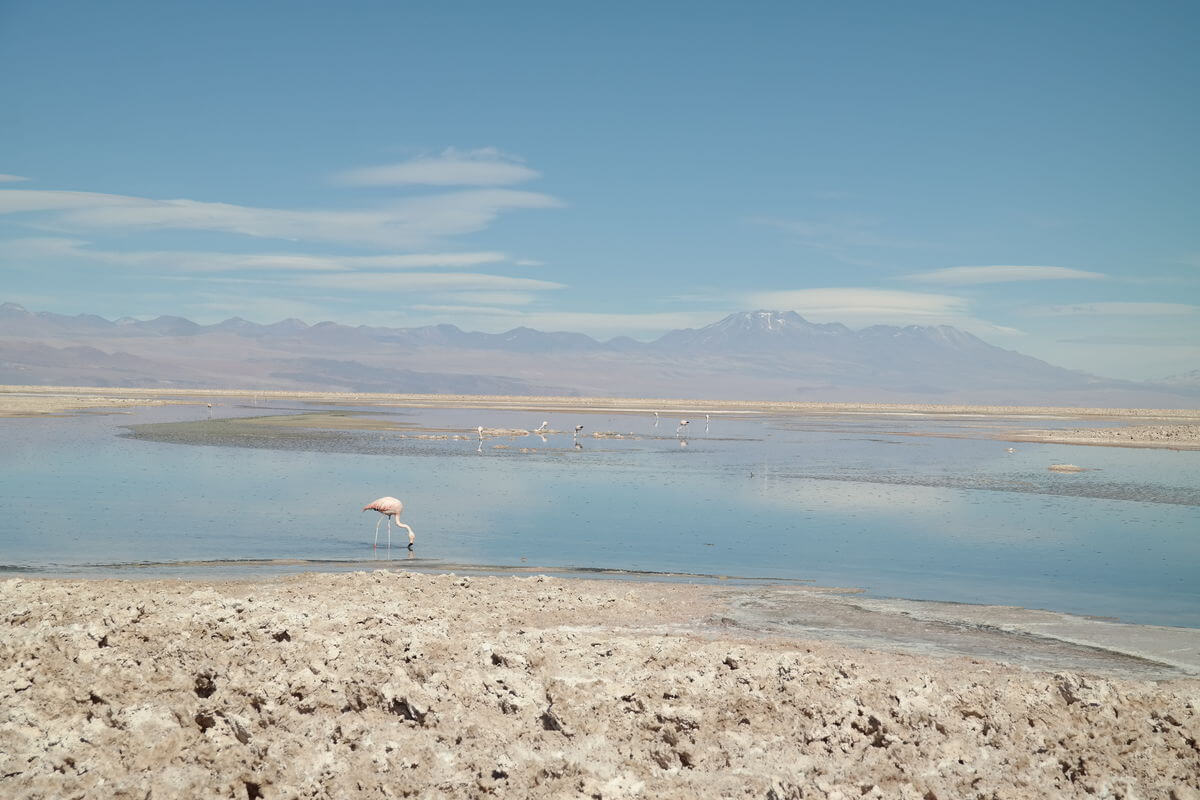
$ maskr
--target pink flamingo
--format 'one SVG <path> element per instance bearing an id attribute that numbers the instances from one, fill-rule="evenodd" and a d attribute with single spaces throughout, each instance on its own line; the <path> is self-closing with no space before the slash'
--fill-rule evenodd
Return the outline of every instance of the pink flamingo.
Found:
<path id="1" fill-rule="evenodd" d="M 403 527 L 408 531 L 409 539 L 408 549 L 414 549 L 415 535 L 411 527 L 399 521 L 399 516 L 403 510 L 403 503 L 395 497 L 384 496 L 363 507 L 362 511 L 373 510 L 378 512 L 384 516 L 377 523 L 375 531 L 375 546 L 377 549 L 379 526 L 386 518 L 388 525 L 388 545 L 390 549 L 391 529 L 391 524 L 394 518 L 397 527 Z"/>

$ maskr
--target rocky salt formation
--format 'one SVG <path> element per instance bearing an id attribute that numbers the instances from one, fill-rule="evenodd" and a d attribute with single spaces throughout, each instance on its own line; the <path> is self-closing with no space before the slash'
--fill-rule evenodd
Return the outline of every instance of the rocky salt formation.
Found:
<path id="1" fill-rule="evenodd" d="M 709 587 L 525 578 L 487 578 L 376 572 L 241 582 L 7 580 L 0 585 L 0 797 L 67 797 L 548 797 L 961 798 L 1090 797 L 1191 798 L 1200 796 L 1200 682 L 1188 679 L 1157 683 L 1027 671 L 985 662 L 857 651 L 827 644 L 745 635 L 719 625 L 723 593 Z"/>

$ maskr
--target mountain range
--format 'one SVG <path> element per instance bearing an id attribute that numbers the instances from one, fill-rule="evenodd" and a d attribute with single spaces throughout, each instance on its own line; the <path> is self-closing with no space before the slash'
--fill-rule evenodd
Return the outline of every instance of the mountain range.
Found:
<path id="1" fill-rule="evenodd" d="M 0 304 L 0 384 L 24 384 L 317 390 L 361 392 L 628 396 L 735 399 L 1192 407 L 1200 402 L 1200 385 L 1187 378 L 1145 383 L 1104 378 L 1064 368 L 991 344 L 952 326 L 874 326 L 858 330 L 837 323 L 813 324 L 791 310 L 738 312 L 703 328 L 674 330 L 649 343 L 621 337 L 602 342 L 583 334 L 518 328 L 497 334 L 464 331 L 450 323 L 402 329 L 288 319 L 263 326 L 237 317 L 206 326 L 181 317 L 161 316 L 151 320 L 32 312 L 14 303 Z"/>

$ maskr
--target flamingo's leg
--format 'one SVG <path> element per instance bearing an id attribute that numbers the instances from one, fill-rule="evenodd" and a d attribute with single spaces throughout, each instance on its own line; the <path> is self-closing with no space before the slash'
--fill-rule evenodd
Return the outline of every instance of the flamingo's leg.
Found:
<path id="1" fill-rule="evenodd" d="M 382 517 L 377 521 L 375 532 L 375 540 L 373 548 L 377 548 L 378 536 L 380 524 L 384 521 Z"/>

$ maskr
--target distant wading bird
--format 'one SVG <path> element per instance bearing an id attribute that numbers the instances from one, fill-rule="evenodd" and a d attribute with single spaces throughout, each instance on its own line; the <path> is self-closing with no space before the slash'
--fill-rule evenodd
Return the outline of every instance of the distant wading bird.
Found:
<path id="1" fill-rule="evenodd" d="M 375 540 L 374 547 L 377 549 L 379 526 L 386 519 L 388 524 L 388 545 L 390 549 L 391 529 L 391 524 L 394 518 L 397 527 L 404 527 L 408 532 L 409 540 L 408 549 L 414 549 L 415 535 L 411 527 L 399 521 L 399 516 L 403 510 L 403 503 L 395 497 L 384 496 L 363 507 L 362 511 L 373 510 L 383 515 L 377 523 L 375 531 Z"/>
<path id="2" fill-rule="evenodd" d="M 574 437 L 578 437 L 579 433 L 583 430 L 584 426 L 582 425 L 577 425 L 574 429 Z"/>
<path id="3" fill-rule="evenodd" d="M 677 434 L 682 431 L 690 424 L 690 420 L 681 420 L 678 427 L 676 432 Z"/>
<path id="4" fill-rule="evenodd" d="M 535 429 L 535 433 L 539 433 L 539 434 L 544 432 L 548 429 L 549 423 L 548 421 L 543 421 L 539 427 Z"/>

